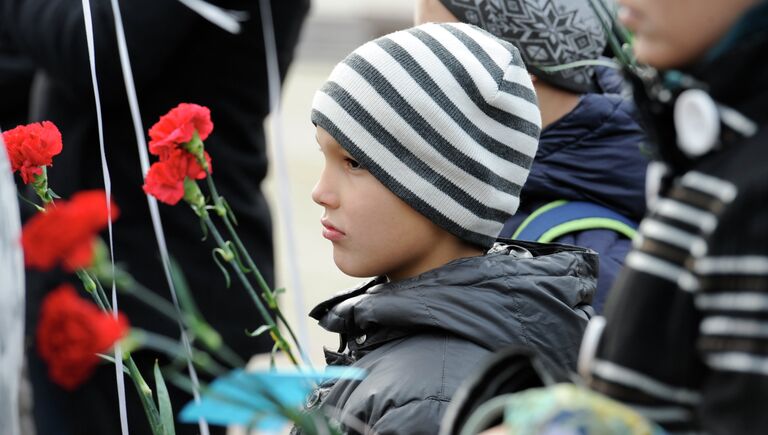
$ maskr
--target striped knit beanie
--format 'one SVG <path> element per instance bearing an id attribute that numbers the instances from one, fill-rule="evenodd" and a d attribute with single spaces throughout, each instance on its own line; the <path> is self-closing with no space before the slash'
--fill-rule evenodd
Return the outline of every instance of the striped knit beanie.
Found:
<path id="1" fill-rule="evenodd" d="M 516 47 L 474 26 L 460 23 L 434 24 L 430 23 L 384 36 L 361 46 L 339 63 L 313 99 L 312 122 L 325 130 L 354 158 L 393 193 L 437 225 L 464 240 L 485 247 L 492 246 L 505 221 L 518 209 L 520 191 L 527 178 L 537 148 L 541 121 L 531 81 Z"/>
<path id="2" fill-rule="evenodd" d="M 615 0 L 439 0 L 460 21 L 476 25 L 512 43 L 519 48 L 528 68 L 534 75 L 551 84 L 576 93 L 585 93 L 593 90 L 594 67 L 590 66 L 568 68 L 554 72 L 544 71 L 549 67 L 560 66 L 575 62 L 599 58 L 608 42 L 599 17 L 593 6 L 607 14 L 615 7 Z"/>

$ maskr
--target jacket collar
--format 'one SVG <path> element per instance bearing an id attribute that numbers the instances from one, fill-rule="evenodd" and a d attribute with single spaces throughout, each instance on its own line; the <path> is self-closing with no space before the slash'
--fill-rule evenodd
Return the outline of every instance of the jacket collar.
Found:
<path id="1" fill-rule="evenodd" d="M 462 258 L 414 278 L 392 283 L 382 278 L 376 278 L 354 289 L 342 293 L 318 305 L 309 313 L 327 330 L 341 334 L 343 350 L 346 344 L 355 353 L 369 350 L 387 342 L 420 332 L 448 333 L 465 338 L 492 351 L 510 341 L 509 337 L 516 334 L 506 319 L 520 309 L 521 300 L 516 296 L 516 290 L 525 287 L 530 291 L 547 293 L 554 279 L 564 291 L 556 297 L 576 311 L 590 302 L 596 280 L 597 258 L 595 253 L 582 248 L 514 241 L 514 245 L 503 244 L 483 256 Z"/>

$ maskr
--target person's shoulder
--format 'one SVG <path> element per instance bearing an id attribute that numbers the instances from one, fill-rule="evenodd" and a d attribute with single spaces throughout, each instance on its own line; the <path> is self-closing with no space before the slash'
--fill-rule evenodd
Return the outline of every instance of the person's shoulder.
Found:
<path id="1" fill-rule="evenodd" d="M 734 143 L 723 145 L 721 150 L 704 158 L 701 163 L 682 177 L 683 184 L 699 184 L 701 189 L 709 186 L 714 190 L 718 185 L 717 180 L 721 181 L 721 189 L 726 189 L 725 185 L 730 184 L 737 190 L 733 193 L 743 190 L 755 191 L 759 193 L 768 191 L 768 166 L 760 163 L 768 159 L 768 125 L 763 125 L 753 136 Z M 711 179 L 710 183 L 702 185 L 700 179 Z"/>
<path id="2" fill-rule="evenodd" d="M 376 349 L 365 356 L 372 368 L 371 374 L 380 373 L 384 376 L 390 375 L 390 370 L 400 377 L 419 379 L 427 379 L 441 375 L 440 371 L 435 369 L 442 368 L 443 363 L 451 363 L 458 356 L 480 355 L 488 352 L 473 342 L 445 332 L 434 332 L 424 331 L 415 333 Z M 379 367 L 387 370 L 377 371 Z"/>
<path id="3" fill-rule="evenodd" d="M 372 351 L 359 361 L 359 366 L 368 372 L 367 376 L 357 388 L 358 392 L 364 395 L 387 393 L 397 397 L 395 403 L 405 403 L 412 400 L 447 399 L 454 391 L 463 372 L 488 354 L 487 350 L 474 343 L 451 334 L 426 332 L 419 333 L 391 342 Z"/>
<path id="4" fill-rule="evenodd" d="M 762 206 L 768 202 L 768 166 L 762 164 L 768 157 L 768 132 L 764 129 L 753 136 L 739 143 L 732 144 L 707 157 L 693 169 L 682 175 L 672 192 L 673 196 L 703 211 L 701 219 L 710 221 L 705 229 L 707 244 L 706 255 L 711 256 L 755 254 L 766 255 L 768 248 L 768 226 L 764 225 L 768 218 L 768 208 Z"/>

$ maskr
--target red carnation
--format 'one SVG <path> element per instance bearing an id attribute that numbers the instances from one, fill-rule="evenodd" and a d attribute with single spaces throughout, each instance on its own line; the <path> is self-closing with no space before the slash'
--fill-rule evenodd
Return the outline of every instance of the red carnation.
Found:
<path id="1" fill-rule="evenodd" d="M 171 205 L 177 204 L 184 196 L 184 180 L 188 177 L 191 179 L 205 179 L 206 173 L 197 160 L 193 155 L 185 151 L 178 149 L 174 149 L 168 154 L 167 158 L 153 164 L 148 171 L 143 188 L 146 193 L 153 196 L 162 202 Z M 211 165 L 210 156 L 206 152 L 205 155 L 210 171 Z"/>
<path id="2" fill-rule="evenodd" d="M 40 320 L 37 329 L 37 346 L 39 354 L 48 366 L 50 377 L 55 383 L 68 390 L 73 390 L 90 376 L 100 359 L 95 354 L 108 351 L 116 341 L 126 335 L 129 326 L 125 316 L 119 315 L 115 319 L 111 314 L 103 312 L 93 304 L 79 297 L 74 287 L 69 284 L 63 284 L 46 296 L 41 307 Z"/>
<path id="3" fill-rule="evenodd" d="M 26 184 L 34 180 L 34 176 L 42 174 L 42 166 L 52 166 L 52 157 L 60 153 L 62 149 L 62 137 L 57 127 L 52 122 L 44 121 L 40 123 L 35 123 L 17 127 L 3 133 L 3 139 L 6 145 L 13 172 L 19 170 L 24 183 Z"/>
<path id="4" fill-rule="evenodd" d="M 25 263 L 28 267 L 43 270 L 49 270 L 61 262 L 64 269 L 70 272 L 90 266 L 92 262 L 94 243 L 98 233 L 106 227 L 108 222 L 105 194 L 101 189 L 76 193 L 70 201 L 57 201 L 55 206 L 49 206 L 45 213 L 39 213 L 33 217 L 24 225 L 22 233 L 22 242 L 25 258 Z M 119 213 L 117 206 L 112 203 L 112 216 L 115 220 Z"/>
<path id="5" fill-rule="evenodd" d="M 214 128 L 210 115 L 210 110 L 206 107 L 195 104 L 182 103 L 162 117 L 149 131 L 150 138 L 149 151 L 163 159 L 167 158 L 170 151 L 192 140 L 194 134 L 196 130 L 200 140 L 205 140 Z"/>

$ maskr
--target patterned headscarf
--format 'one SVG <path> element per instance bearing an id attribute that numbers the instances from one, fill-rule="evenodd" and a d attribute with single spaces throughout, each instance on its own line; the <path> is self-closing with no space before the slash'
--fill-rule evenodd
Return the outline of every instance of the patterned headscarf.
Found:
<path id="1" fill-rule="evenodd" d="M 519 48 L 528 68 L 534 75 L 551 84 L 578 93 L 584 93 L 593 89 L 593 67 L 588 66 L 565 69 L 557 72 L 546 72 L 546 67 L 563 65 L 578 61 L 596 59 L 600 56 L 606 46 L 607 40 L 598 16 L 590 5 L 590 0 L 439 0 L 460 21 L 476 25 L 503 39 L 507 40 Z M 612 3 L 612 0 L 594 0 L 596 7 L 600 1 Z"/>

